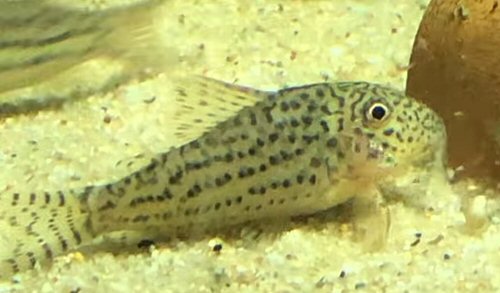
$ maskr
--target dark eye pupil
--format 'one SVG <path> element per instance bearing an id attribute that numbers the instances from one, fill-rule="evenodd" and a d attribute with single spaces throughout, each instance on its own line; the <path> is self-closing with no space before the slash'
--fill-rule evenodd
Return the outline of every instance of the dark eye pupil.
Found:
<path id="1" fill-rule="evenodd" d="M 384 118 L 386 114 L 386 111 L 384 107 L 380 106 L 377 106 L 373 108 L 371 112 L 372 117 L 378 120 L 380 120 Z"/>

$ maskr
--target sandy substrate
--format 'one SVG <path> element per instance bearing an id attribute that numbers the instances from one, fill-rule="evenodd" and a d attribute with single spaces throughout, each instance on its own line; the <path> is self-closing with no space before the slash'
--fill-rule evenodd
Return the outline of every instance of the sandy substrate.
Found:
<path id="1" fill-rule="evenodd" d="M 102 252 L 91 254 L 76 253 L 59 259 L 49 269 L 18 275 L 15 284 L 3 284 L 0 291 L 27 292 L 335 292 L 363 291 L 370 292 L 494 292 L 500 290 L 500 232 L 496 220 L 479 234 L 473 235 L 464 232 L 465 219 L 460 210 L 460 198 L 445 196 L 437 189 L 436 197 L 451 198 L 447 210 L 422 212 L 395 202 L 390 206 L 392 223 L 387 245 L 380 251 L 368 253 L 354 240 L 350 223 L 338 219 L 288 223 L 276 231 L 259 234 L 254 231 L 242 231 L 243 236 L 214 235 L 200 240 L 161 245 L 150 251 L 113 254 Z M 177 48 L 181 62 L 176 69 L 264 89 L 271 89 L 326 80 L 364 80 L 384 83 L 402 89 L 414 36 L 427 1 L 370 1 L 352 0 L 322 1 L 187 1 L 173 0 L 165 4 L 158 25 L 169 44 Z M 146 161 L 139 155 L 160 152 L 177 143 L 165 122 L 172 110 L 169 106 L 170 89 L 168 76 L 164 75 L 150 80 L 123 85 L 114 92 L 69 104 L 61 109 L 7 119 L 0 124 L 0 162 L 4 171 L 0 175 L 0 190 L 49 190 L 70 188 L 119 178 Z M 111 65 L 103 61 L 90 63 L 77 69 L 81 75 L 95 74 L 93 70 L 109 70 Z M 469 182 L 460 182 L 453 189 L 462 195 L 484 194 Z M 471 213 L 482 219 L 485 212 L 480 199 L 472 201 Z M 221 252 L 213 252 L 213 246 L 222 243 Z"/>

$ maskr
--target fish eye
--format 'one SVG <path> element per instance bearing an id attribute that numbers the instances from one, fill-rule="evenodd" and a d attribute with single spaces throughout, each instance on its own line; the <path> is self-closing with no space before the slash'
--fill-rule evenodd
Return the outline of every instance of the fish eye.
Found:
<path id="1" fill-rule="evenodd" d="M 377 102 L 370 106 L 367 111 L 366 116 L 369 121 L 377 122 L 381 122 L 385 120 L 389 115 L 389 110 L 387 106 L 379 102 Z"/>

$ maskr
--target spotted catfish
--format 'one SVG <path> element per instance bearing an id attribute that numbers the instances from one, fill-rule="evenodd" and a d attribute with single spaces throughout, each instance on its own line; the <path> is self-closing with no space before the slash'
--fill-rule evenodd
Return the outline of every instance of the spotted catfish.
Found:
<path id="1" fill-rule="evenodd" d="M 411 188 L 402 182 L 417 182 L 424 187 L 430 174 L 444 174 L 446 135 L 442 120 L 428 107 L 392 88 L 365 82 L 320 83 L 284 89 L 274 92 L 261 91 L 204 78 L 192 78 L 177 87 L 177 111 L 171 126 L 178 137 L 187 142 L 152 158 L 149 164 L 126 177 L 105 185 L 55 192 L 34 192 L 30 194 L 6 193 L 0 195 L 0 271 L 4 277 L 51 259 L 55 256 L 89 243 L 98 236 L 119 231 L 135 231 L 146 237 L 169 237 L 194 235 L 256 220 L 281 218 L 318 213 L 352 199 L 359 200 L 367 213 L 381 206 L 384 190 L 390 190 L 392 194 L 403 194 Z"/>

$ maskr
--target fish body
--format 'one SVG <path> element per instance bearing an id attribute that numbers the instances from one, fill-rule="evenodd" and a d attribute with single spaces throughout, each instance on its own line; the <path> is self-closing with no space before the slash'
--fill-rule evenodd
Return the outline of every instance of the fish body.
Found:
<path id="1" fill-rule="evenodd" d="M 87 243 L 99 235 L 120 231 L 138 231 L 146 237 L 161 235 L 166 238 L 217 230 L 250 221 L 305 215 L 325 210 L 374 190 L 395 185 L 400 178 L 416 175 L 420 180 L 435 167 L 444 173 L 444 164 L 446 135 L 442 120 L 431 110 L 424 105 L 391 88 L 364 82 L 323 83 L 285 89 L 275 92 L 260 91 L 202 78 L 196 91 L 190 89 L 191 83 L 178 89 L 179 114 L 171 119 L 178 136 L 192 131 L 190 141 L 154 157 L 148 165 L 125 177 L 109 184 L 53 193 L 13 194 L 0 194 L 0 224 L 8 241 L 0 242 L 0 269 L 3 275 L 14 273 Z M 196 129 L 201 133 L 197 138 Z"/>
<path id="2" fill-rule="evenodd" d="M 155 12 L 161 1 L 151 0 L 131 5 L 104 9 L 89 9 L 64 7 L 49 0 L 28 0 L 12 1 L 0 0 L 0 94 L 17 89 L 34 86 L 50 79 L 77 65 L 89 60 L 102 57 L 122 61 L 127 69 L 118 80 L 126 78 L 146 69 L 154 69 L 163 70 L 172 59 L 166 52 L 166 45 L 162 43 L 161 37 L 155 31 L 155 24 L 158 17 Z M 0 107 L 3 102 L 0 96 Z M 40 96 L 32 99 L 42 99 Z M 14 105 L 17 101 L 9 102 Z M 2 112 L 8 111 L 0 108 Z"/>

